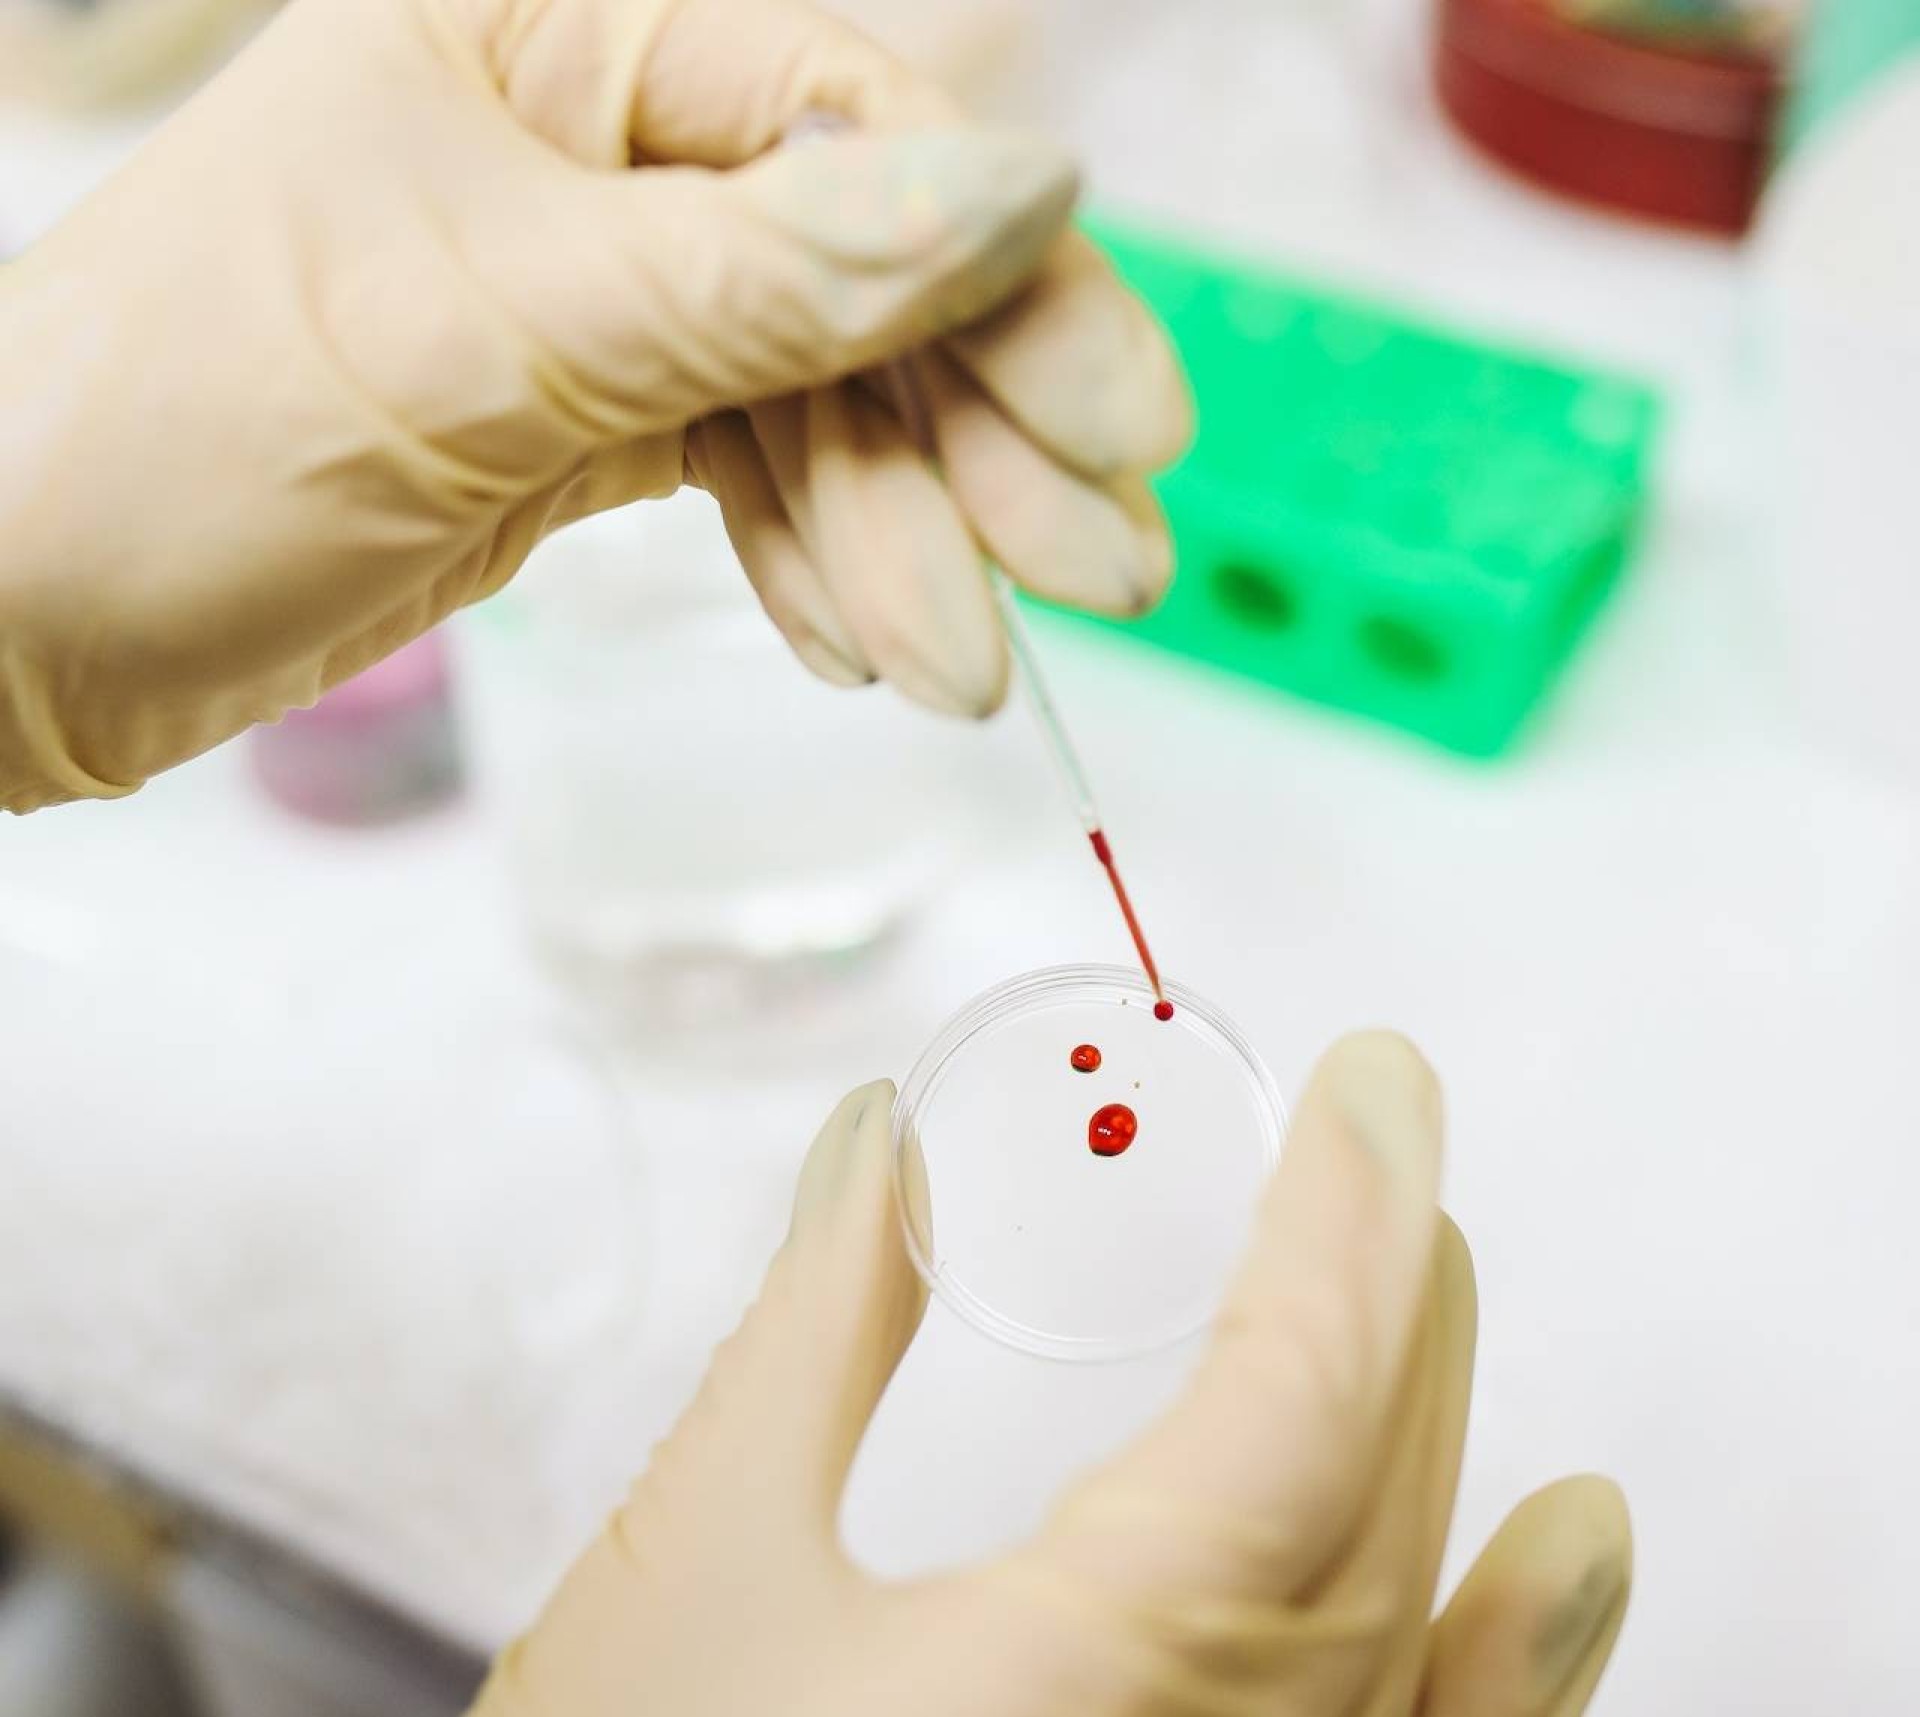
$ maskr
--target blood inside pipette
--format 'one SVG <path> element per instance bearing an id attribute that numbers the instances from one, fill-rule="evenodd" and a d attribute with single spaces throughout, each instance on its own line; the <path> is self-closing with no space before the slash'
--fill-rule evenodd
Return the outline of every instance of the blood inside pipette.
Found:
<path id="1" fill-rule="evenodd" d="M 1097 827 L 1089 831 L 1089 839 L 1096 857 L 1105 871 L 1140 961 L 1155 996 L 1154 1015 L 1160 1021 L 1170 1020 L 1174 1014 L 1173 1004 L 1166 999 L 1155 962 L 1131 902 L 1104 831 Z"/>

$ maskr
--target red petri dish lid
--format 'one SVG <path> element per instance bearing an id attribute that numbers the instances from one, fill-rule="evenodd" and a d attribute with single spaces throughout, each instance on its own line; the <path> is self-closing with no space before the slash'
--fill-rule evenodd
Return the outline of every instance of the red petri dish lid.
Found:
<path id="1" fill-rule="evenodd" d="M 1560 16 L 1543 0 L 1439 0 L 1434 71 L 1442 103 L 1455 125 L 1494 155 L 1539 182 L 1584 200 L 1652 217 L 1730 234 L 1745 229 L 1758 196 L 1782 85 L 1781 65 L 1767 54 L 1657 44 L 1593 29 Z"/>

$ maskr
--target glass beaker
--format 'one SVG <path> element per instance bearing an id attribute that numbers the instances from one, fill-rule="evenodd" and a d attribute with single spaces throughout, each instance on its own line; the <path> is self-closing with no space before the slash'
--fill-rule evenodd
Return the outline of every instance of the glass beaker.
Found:
<path id="1" fill-rule="evenodd" d="M 569 982 L 600 1004 L 650 1023 L 699 1023 L 875 945 L 936 888 L 960 853 L 993 821 L 979 730 L 923 714 L 881 687 L 851 692 L 820 683 L 794 660 L 750 593 L 710 498 L 691 492 L 570 528 L 544 546 L 515 585 L 467 618 L 460 631 L 462 696 L 477 783 L 503 829 L 521 900 L 538 947 Z"/>

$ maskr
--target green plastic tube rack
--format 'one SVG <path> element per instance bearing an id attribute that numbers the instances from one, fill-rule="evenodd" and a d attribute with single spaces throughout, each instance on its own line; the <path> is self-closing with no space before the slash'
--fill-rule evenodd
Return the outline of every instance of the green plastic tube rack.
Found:
<path id="1" fill-rule="evenodd" d="M 1167 326 L 1186 363 L 1198 403 L 1199 433 L 1186 459 L 1160 483 L 1181 569 L 1167 601 L 1145 619 L 1111 623 L 1171 650 L 1417 733 L 1459 753 L 1489 757 L 1509 748 L 1627 562 L 1644 510 L 1659 406 L 1651 389 L 1625 377 L 1554 363 L 1441 331 L 1382 308 L 1101 221 L 1090 230 Z"/>

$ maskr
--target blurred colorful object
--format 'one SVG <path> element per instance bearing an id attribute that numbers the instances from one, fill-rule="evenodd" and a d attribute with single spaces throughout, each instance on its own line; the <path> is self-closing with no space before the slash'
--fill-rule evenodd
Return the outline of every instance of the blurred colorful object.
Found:
<path id="1" fill-rule="evenodd" d="M 254 773 L 271 798 L 289 810 L 316 820 L 343 825 L 368 825 L 393 821 L 442 803 L 458 789 L 461 777 L 444 644 L 438 634 L 428 634 L 327 693 L 310 709 L 290 711 L 279 723 L 254 728 L 247 737 Z"/>
<path id="2" fill-rule="evenodd" d="M 1776 36 L 1702 31 L 1708 15 L 1752 12 L 1699 0 L 1685 14 L 1673 4 L 1623 0 L 1578 8 L 1594 20 L 1585 24 L 1547 0 L 1439 0 L 1434 73 L 1441 103 L 1460 129 L 1503 162 L 1551 189 L 1611 208 L 1722 234 L 1742 233 L 1751 221 L 1765 172 L 1783 80 L 1783 42 Z M 1664 32 L 1651 27 L 1656 15 L 1667 22 Z"/>
<path id="3" fill-rule="evenodd" d="M 1791 92 L 1781 129 L 1780 154 L 1791 154 L 1898 64 L 1920 52 L 1920 4 L 1913 0 L 1818 0 L 1795 46 Z"/>
<path id="4" fill-rule="evenodd" d="M 1653 41 L 1714 49 L 1778 50 L 1788 41 L 1804 9 L 1794 0 L 1554 0 L 1554 9 L 1572 21 L 1591 28 Z"/>
<path id="5" fill-rule="evenodd" d="M 1195 448 L 1161 486 L 1179 550 L 1180 573 L 1164 606 L 1127 629 L 1164 646 L 1330 704 L 1400 726 L 1463 754 L 1494 755 L 1509 746 L 1620 573 L 1644 510 L 1657 400 L 1636 382 L 1514 354 L 1422 326 L 1359 300 L 1306 288 L 1166 242 L 1101 226 L 1097 235 L 1170 329 L 1192 376 L 1201 424 Z"/>
<path id="6" fill-rule="evenodd" d="M 96 107 L 141 102 L 205 72 L 271 4 L 271 0 L 0 0 L 0 100 L 53 107 Z"/>

